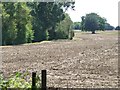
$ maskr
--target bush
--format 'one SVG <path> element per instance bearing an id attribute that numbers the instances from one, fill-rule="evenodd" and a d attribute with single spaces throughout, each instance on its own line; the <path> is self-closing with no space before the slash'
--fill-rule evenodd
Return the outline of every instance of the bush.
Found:
<path id="1" fill-rule="evenodd" d="M 65 19 L 59 23 L 58 24 L 56 28 L 56 32 L 55 30 L 56 35 L 56 39 L 70 39 L 71 38 L 72 39 L 74 35 L 73 36 L 72 25 L 73 23 L 71 19 L 68 14 L 65 14 Z"/>
<path id="2" fill-rule="evenodd" d="M 22 74 L 17 72 L 14 76 L 13 74 L 9 79 L 5 80 L 2 74 L 0 74 L 0 88 L 2 88 L 4 90 L 5 89 L 6 90 L 6 88 L 24 88 L 25 90 L 32 87 L 31 85 L 32 85 L 31 81 L 32 83 L 32 78 L 28 78 L 29 73 L 26 73 Z M 36 87 L 39 88 L 40 88 L 40 82 L 39 84 L 40 80 L 40 79 L 37 75 L 37 79 L 35 80 L 37 80 Z"/>

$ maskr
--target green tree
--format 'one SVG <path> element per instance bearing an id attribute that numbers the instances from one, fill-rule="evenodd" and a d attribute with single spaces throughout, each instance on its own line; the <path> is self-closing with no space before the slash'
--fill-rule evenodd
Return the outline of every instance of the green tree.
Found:
<path id="1" fill-rule="evenodd" d="M 74 32 L 72 31 L 72 27 L 71 27 L 73 23 L 71 19 L 68 14 L 65 14 L 65 19 L 59 23 L 57 27 L 56 28 L 56 39 L 72 39 L 74 36 Z"/>
<path id="2" fill-rule="evenodd" d="M 116 30 L 120 30 L 120 26 L 118 26 L 114 29 Z"/>
<path id="3" fill-rule="evenodd" d="M 105 23 L 105 30 L 113 30 L 115 28 L 109 24 L 110 23 Z"/>
<path id="4" fill-rule="evenodd" d="M 100 30 L 104 31 L 105 29 L 105 25 L 107 20 L 106 19 L 99 16 L 98 18 L 99 22 L 99 30 Z"/>
<path id="5" fill-rule="evenodd" d="M 21 44 L 29 42 L 35 41 L 49 40 L 56 39 L 56 28 L 58 24 L 62 22 L 65 18 L 65 12 L 70 6 L 73 10 L 74 6 L 74 1 L 73 3 L 69 2 L 14 2 L 9 2 L 5 3 L 2 3 L 2 24 L 3 24 L 2 28 L 3 32 L 2 33 L 3 45 L 10 44 Z"/>
<path id="6" fill-rule="evenodd" d="M 33 38 L 33 34 L 31 22 L 32 18 L 29 13 L 30 13 L 30 9 L 26 6 L 26 3 L 21 3 L 7 2 L 7 3 L 5 2 L 3 3 L 2 4 L 2 41 L 3 45 L 10 44 L 23 44 L 21 43 L 31 42 Z"/>
<path id="7" fill-rule="evenodd" d="M 45 39 L 50 40 L 55 39 L 56 36 L 55 29 L 59 22 L 60 23 L 65 18 L 64 13 L 65 12 L 64 9 L 65 7 L 65 10 L 71 6 L 72 8 L 74 7 L 73 4 L 75 3 L 66 2 L 68 3 L 52 2 L 41 2 L 37 3 L 36 2 L 32 3 L 28 3 L 28 6 L 30 6 L 32 10 L 31 14 L 34 18 L 33 24 L 34 34 L 34 39 L 35 43 L 37 41 L 47 40 Z"/>
<path id="8" fill-rule="evenodd" d="M 7 3 L 2 3 L 2 44 L 4 45 L 9 44 L 13 44 L 15 39 L 16 39 L 17 35 L 16 21 L 15 18 L 15 8 L 14 3 L 9 3 L 11 2 Z"/>
<path id="9" fill-rule="evenodd" d="M 45 2 L 38 2 L 40 3 L 35 2 L 33 3 L 29 3 L 29 5 L 32 9 L 31 15 L 32 15 L 34 19 L 33 22 L 34 35 L 35 37 L 34 36 L 34 41 L 39 41 L 46 40 L 46 39 L 50 40 L 54 39 L 55 35 L 55 28 L 57 24 L 58 23 L 62 20 L 64 19 L 64 14 L 62 9 L 61 8 L 62 5 L 58 3 L 52 2 L 47 2 L 49 3 Z"/>
<path id="10" fill-rule="evenodd" d="M 97 15 L 94 13 L 89 13 L 91 14 L 87 14 L 85 20 L 85 30 L 90 31 L 92 31 L 92 34 L 95 34 L 95 30 L 97 30 L 99 26 L 99 21 L 98 23 Z"/>
<path id="11" fill-rule="evenodd" d="M 82 20 L 81 23 L 81 30 L 84 31 L 85 31 L 85 16 L 82 16 L 81 19 Z"/>
<path id="12" fill-rule="evenodd" d="M 72 28 L 76 30 L 80 30 L 81 28 L 81 23 L 79 22 L 74 22 Z"/>
<path id="13" fill-rule="evenodd" d="M 82 19 L 81 26 L 82 31 L 91 31 L 93 35 L 94 33 L 95 35 L 95 31 L 98 30 L 105 30 L 105 27 L 106 19 L 101 17 L 95 13 L 89 13 L 91 14 L 86 14 L 86 16 L 82 16 L 81 19 Z"/>
<path id="14" fill-rule="evenodd" d="M 16 26 L 18 30 L 17 35 L 17 37 L 15 41 L 16 44 L 24 44 L 22 43 L 32 42 L 33 38 L 33 33 L 31 21 L 32 21 L 32 18 L 30 14 L 30 8 L 27 7 L 26 3 L 22 3 L 24 2 L 20 3 L 17 3 L 15 4 L 16 8 L 16 12 L 15 17 L 17 21 L 16 22 L 17 25 Z"/>

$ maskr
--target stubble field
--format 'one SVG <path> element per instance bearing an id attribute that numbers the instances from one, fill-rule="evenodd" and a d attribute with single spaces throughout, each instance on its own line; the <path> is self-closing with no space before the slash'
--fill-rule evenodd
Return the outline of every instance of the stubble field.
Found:
<path id="1" fill-rule="evenodd" d="M 80 88 L 84 87 L 97 88 L 95 87 L 106 88 L 111 87 L 113 88 L 118 87 L 118 31 L 106 31 L 104 32 L 100 31 L 96 33 L 98 34 L 92 34 L 89 32 L 82 32 L 75 31 L 75 36 L 73 40 L 64 40 L 50 41 L 33 44 L 29 44 L 14 46 L 3 46 L 2 49 L 3 72 L 6 77 L 15 72 L 23 72 L 27 71 L 31 72 L 36 71 L 40 74 L 41 70 L 46 69 L 47 71 L 47 86 L 50 87 L 58 87 L 67 88 L 65 87 L 72 88 Z"/>

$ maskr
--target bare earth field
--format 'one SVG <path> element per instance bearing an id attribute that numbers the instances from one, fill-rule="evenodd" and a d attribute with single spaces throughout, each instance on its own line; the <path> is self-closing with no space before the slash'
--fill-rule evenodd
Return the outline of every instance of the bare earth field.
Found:
<path id="1" fill-rule="evenodd" d="M 102 88 L 113 88 L 118 87 L 118 31 L 114 31 L 96 32 L 98 33 L 93 35 L 89 32 L 83 32 L 83 33 L 76 31 L 76 32 L 75 36 L 73 40 L 61 40 L 45 42 L 33 44 L 29 44 L 14 46 L 3 46 L 2 48 L 3 72 L 5 76 L 8 76 L 13 73 L 18 71 L 23 72 L 27 70 L 28 72 L 36 71 L 41 74 L 41 70 L 46 69 L 47 71 L 47 86 L 50 87 L 62 87 L 67 88 L 65 87 L 74 88 L 80 88 L 84 87 L 97 88 L 97 87 Z"/>

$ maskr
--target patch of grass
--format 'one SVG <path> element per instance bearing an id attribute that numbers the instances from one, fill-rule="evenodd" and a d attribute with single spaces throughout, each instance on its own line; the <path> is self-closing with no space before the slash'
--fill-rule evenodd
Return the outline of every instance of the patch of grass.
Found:
<path id="1" fill-rule="evenodd" d="M 52 41 L 41 41 L 41 42 L 29 43 L 22 44 L 18 45 L 12 45 L 0 46 L 1 47 L 11 47 L 15 46 L 28 45 L 36 45 L 37 44 L 48 43 Z"/>
<path id="2" fill-rule="evenodd" d="M 21 44 L 24 45 L 32 45 L 37 44 L 48 43 L 52 41 L 42 41 L 40 42 L 31 43 Z"/>
<path id="3" fill-rule="evenodd" d="M 112 30 L 114 31 L 97 31 L 101 34 L 105 34 L 110 35 L 118 35 L 118 31 Z"/>
<path id="4" fill-rule="evenodd" d="M 114 30 L 110 31 L 96 31 L 96 34 L 109 34 L 114 35 L 118 35 L 118 31 Z M 78 30 L 73 31 L 76 33 L 74 34 L 91 34 L 91 31 L 86 31 L 86 32 Z"/>

